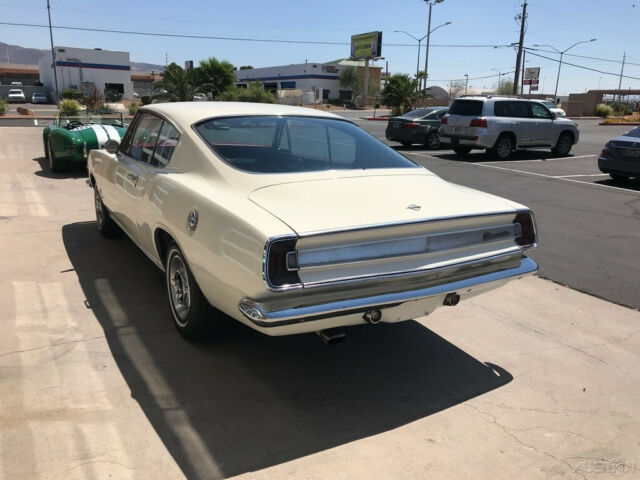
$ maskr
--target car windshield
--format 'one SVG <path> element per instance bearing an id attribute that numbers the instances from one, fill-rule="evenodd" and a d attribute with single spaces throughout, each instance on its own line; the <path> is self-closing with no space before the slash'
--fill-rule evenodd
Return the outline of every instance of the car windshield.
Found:
<path id="1" fill-rule="evenodd" d="M 20 90 L 11 90 L 10 89 L 9 94 L 22 94 L 22 91 Z"/>
<path id="2" fill-rule="evenodd" d="M 212 148 L 216 154 L 233 167 L 252 173 L 286 173 L 309 172 L 329 170 L 344 170 L 398 168 L 421 168 L 350 122 L 335 119 L 289 116 L 251 116 L 249 117 L 230 117 L 209 119 L 195 125 L 195 129 Z"/>
<path id="3" fill-rule="evenodd" d="M 124 126 L 123 117 L 121 113 L 110 113 L 88 112 L 84 112 L 83 114 L 73 115 L 60 115 L 58 122 L 59 126 L 63 127 L 72 122 L 78 122 L 84 124 L 96 124 L 107 125 Z"/>
<path id="4" fill-rule="evenodd" d="M 640 127 L 636 127 L 623 134 L 623 136 L 626 136 L 640 138 Z"/>
<path id="5" fill-rule="evenodd" d="M 556 104 L 550 101 L 544 101 L 540 103 L 544 104 L 543 105 L 549 108 L 557 108 Z"/>

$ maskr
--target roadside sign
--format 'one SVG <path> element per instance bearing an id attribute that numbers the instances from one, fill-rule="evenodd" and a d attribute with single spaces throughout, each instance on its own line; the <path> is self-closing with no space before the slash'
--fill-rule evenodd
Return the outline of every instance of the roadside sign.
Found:
<path id="1" fill-rule="evenodd" d="M 381 57 L 382 31 L 375 31 L 351 36 L 351 58 L 356 60 L 360 59 L 377 57 Z"/>
<path id="2" fill-rule="evenodd" d="M 524 77 L 525 81 L 528 80 L 535 80 L 539 79 L 540 67 L 530 67 L 525 69 L 525 73 Z"/>

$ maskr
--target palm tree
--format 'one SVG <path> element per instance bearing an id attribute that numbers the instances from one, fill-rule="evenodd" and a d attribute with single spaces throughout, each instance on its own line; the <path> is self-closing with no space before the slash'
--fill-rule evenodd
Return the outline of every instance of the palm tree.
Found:
<path id="1" fill-rule="evenodd" d="M 358 95 L 359 80 L 359 76 L 356 68 L 348 66 L 344 68 L 341 73 L 339 79 L 339 83 L 341 87 L 350 89 L 352 92 L 352 96 L 351 100 Z"/>
<path id="2" fill-rule="evenodd" d="M 176 64 L 171 62 L 164 70 L 162 80 L 158 81 L 153 84 L 153 90 L 155 98 L 160 98 L 171 101 L 189 101 L 193 100 L 194 88 L 192 81 L 192 74 L 186 71 Z"/>
<path id="3" fill-rule="evenodd" d="M 383 92 L 383 100 L 386 105 L 391 106 L 395 110 L 402 108 L 403 113 L 413 109 L 414 102 L 417 100 L 419 93 L 417 89 L 419 80 L 410 78 L 407 74 L 394 74 L 387 79 Z"/>
<path id="4" fill-rule="evenodd" d="M 209 59 L 201 61 L 199 65 L 193 72 L 193 76 L 197 91 L 200 92 L 210 94 L 211 98 L 215 98 L 223 92 L 233 86 L 235 82 L 234 66 L 227 61 L 219 61 L 214 57 L 210 57 Z"/>
<path id="5" fill-rule="evenodd" d="M 418 81 L 418 89 L 421 90 L 426 87 L 426 74 L 424 70 L 421 70 L 417 72 L 415 77 Z M 423 84 L 424 82 L 424 86 L 423 88 Z"/>

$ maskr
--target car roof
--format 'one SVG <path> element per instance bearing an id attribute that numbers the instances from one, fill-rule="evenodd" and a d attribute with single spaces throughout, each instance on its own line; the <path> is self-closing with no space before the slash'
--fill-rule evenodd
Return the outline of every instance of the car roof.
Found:
<path id="1" fill-rule="evenodd" d="M 241 102 L 221 102 L 211 101 L 209 102 L 171 102 L 154 104 L 141 107 L 139 111 L 146 111 L 155 112 L 182 126 L 191 125 L 208 118 L 232 116 L 275 115 L 287 115 L 331 118 L 345 120 L 343 117 L 327 112 L 310 108 L 273 104 Z"/>

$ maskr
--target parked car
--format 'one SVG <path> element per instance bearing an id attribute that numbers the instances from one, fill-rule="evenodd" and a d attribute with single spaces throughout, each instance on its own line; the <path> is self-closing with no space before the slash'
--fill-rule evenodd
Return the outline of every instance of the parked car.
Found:
<path id="1" fill-rule="evenodd" d="M 450 139 L 453 150 L 460 155 L 466 155 L 473 149 L 486 149 L 489 154 L 500 160 L 508 159 L 515 150 L 531 148 L 550 148 L 554 154 L 561 156 L 567 155 L 571 149 L 579 140 L 579 132 L 576 123 L 566 118 L 559 118 L 546 107 L 537 101 L 497 96 L 482 97 L 478 96 L 455 99 L 446 115 L 442 118 L 439 132 L 441 137 Z"/>
<path id="2" fill-rule="evenodd" d="M 50 171 L 58 172 L 71 164 L 85 164 L 89 150 L 102 148 L 108 140 L 115 140 L 119 142 L 127 129 L 121 113 L 85 112 L 72 116 L 61 114 L 48 126 L 43 129 L 43 140 L 44 152 Z"/>
<path id="3" fill-rule="evenodd" d="M 401 116 L 393 117 L 389 119 L 385 134 L 388 140 L 400 142 L 403 146 L 408 147 L 415 143 L 424 145 L 432 149 L 438 149 L 440 146 L 440 138 L 438 134 L 441 119 L 447 112 L 449 108 L 443 107 L 417 108 Z"/>
<path id="4" fill-rule="evenodd" d="M 546 107 L 553 113 L 558 117 L 566 117 L 566 112 L 561 108 L 557 106 L 558 105 L 553 102 L 548 100 L 539 100 L 537 101 Z"/>
<path id="5" fill-rule="evenodd" d="M 49 102 L 48 99 L 47 95 L 43 93 L 35 92 L 32 96 L 31 103 L 36 104 L 40 103 L 45 104 Z"/>
<path id="6" fill-rule="evenodd" d="M 88 152 L 89 183 L 94 189 L 97 228 L 104 237 L 116 236 L 121 228 L 164 273 L 173 323 L 184 337 L 195 340 L 216 334 L 227 315 L 269 336 L 318 331 L 349 325 L 384 322 L 397 322 L 428 314 L 441 305 L 450 305 L 536 271 L 537 265 L 524 254 L 537 243 L 533 214 L 528 208 L 508 200 L 448 183 L 390 148 L 344 118 L 317 110 L 281 105 L 217 102 L 158 103 L 140 108 L 120 145 L 108 141 L 103 149 Z"/>
<path id="7" fill-rule="evenodd" d="M 23 85 L 22 82 L 18 81 L 13 81 L 9 84 L 12 86 L 21 86 Z"/>
<path id="8" fill-rule="evenodd" d="M 203 93 L 197 93 L 193 95 L 193 100 L 196 101 L 207 101 L 208 99 L 207 95 Z"/>
<path id="9" fill-rule="evenodd" d="M 607 143 L 598 158 L 598 167 L 604 173 L 608 173 L 614 180 L 621 181 L 625 181 L 632 177 L 640 177 L 640 126 L 632 129 L 620 136 L 614 138 Z"/>
<path id="10" fill-rule="evenodd" d="M 7 99 L 8 103 L 16 102 L 19 103 L 25 103 L 26 99 L 23 91 L 19 89 L 10 89 L 8 93 Z"/>

